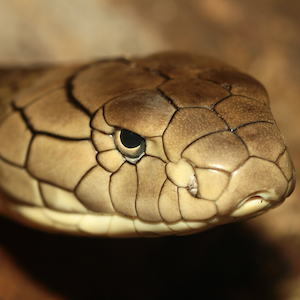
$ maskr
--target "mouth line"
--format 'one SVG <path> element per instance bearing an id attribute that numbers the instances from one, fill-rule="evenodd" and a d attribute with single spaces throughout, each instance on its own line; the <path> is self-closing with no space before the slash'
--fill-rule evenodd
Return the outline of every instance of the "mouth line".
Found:
<path id="1" fill-rule="evenodd" d="M 248 197 L 245 199 L 240 203 L 239 204 L 237 207 L 237 209 L 243 205 L 247 202 L 253 201 L 258 200 L 256 201 L 261 200 L 261 201 L 265 200 L 263 197 L 256 195 Z"/>
<path id="2" fill-rule="evenodd" d="M 258 195 L 254 195 L 249 197 L 248 197 L 241 202 L 233 212 L 230 216 L 235 217 L 241 217 L 251 215 L 256 213 L 257 214 L 261 212 L 263 212 L 263 210 L 267 208 L 270 203 L 270 201 Z"/>

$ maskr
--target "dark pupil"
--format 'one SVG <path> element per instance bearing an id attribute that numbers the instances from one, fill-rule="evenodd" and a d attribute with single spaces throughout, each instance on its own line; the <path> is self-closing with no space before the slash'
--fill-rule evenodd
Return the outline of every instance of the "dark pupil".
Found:
<path id="1" fill-rule="evenodd" d="M 120 138 L 122 143 L 125 147 L 130 148 L 134 148 L 140 145 L 142 141 L 143 138 L 140 136 L 130 131 L 124 129 L 121 131 Z"/>

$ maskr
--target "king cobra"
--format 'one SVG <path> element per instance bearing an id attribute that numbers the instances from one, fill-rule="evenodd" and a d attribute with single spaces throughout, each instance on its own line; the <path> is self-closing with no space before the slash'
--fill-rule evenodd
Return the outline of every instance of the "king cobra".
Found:
<path id="1" fill-rule="evenodd" d="M 239 221 L 259 215 L 281 204 L 295 189 L 295 173 L 288 149 L 271 112 L 268 95 L 263 85 L 253 78 L 217 60 L 202 55 L 177 52 L 164 52 L 144 57 L 133 57 L 127 56 L 115 59 L 107 59 L 85 64 L 29 68 L 1 69 L 0 76 L 0 207 L 1 214 L 28 226 L 47 231 L 89 236 L 124 237 L 149 237 L 192 234 L 226 223 Z"/>

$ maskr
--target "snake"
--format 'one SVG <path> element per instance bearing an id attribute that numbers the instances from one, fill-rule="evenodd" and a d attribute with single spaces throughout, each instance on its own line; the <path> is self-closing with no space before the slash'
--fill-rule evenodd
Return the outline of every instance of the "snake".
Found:
<path id="1" fill-rule="evenodd" d="M 49 232 L 76 235 L 123 238 L 144 237 L 156 237 L 194 234 L 220 225 L 248 219 L 262 214 L 280 205 L 294 190 L 296 175 L 288 148 L 271 112 L 268 93 L 262 84 L 252 77 L 216 59 L 195 53 L 167 51 L 138 57 L 128 55 L 82 63 L 8 68 L 0 69 L 0 211 L 2 215 L 32 228 Z"/>

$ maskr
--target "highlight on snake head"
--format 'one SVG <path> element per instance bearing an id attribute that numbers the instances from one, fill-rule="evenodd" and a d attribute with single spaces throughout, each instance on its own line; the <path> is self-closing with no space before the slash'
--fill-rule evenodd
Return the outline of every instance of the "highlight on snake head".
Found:
<path id="1" fill-rule="evenodd" d="M 114 237 L 148 237 L 192 234 L 220 225 L 253 217 L 262 214 L 279 205 L 292 193 L 295 185 L 295 172 L 287 146 L 271 112 L 268 95 L 264 87 L 255 79 L 217 60 L 201 55 L 178 52 L 165 52 L 139 58 L 131 57 L 101 60 L 88 64 L 64 66 L 0 70 L 0 80 L 6 84 L 0 86 L 0 211 L 3 215 L 31 227 L 47 231 L 80 235 Z"/>

